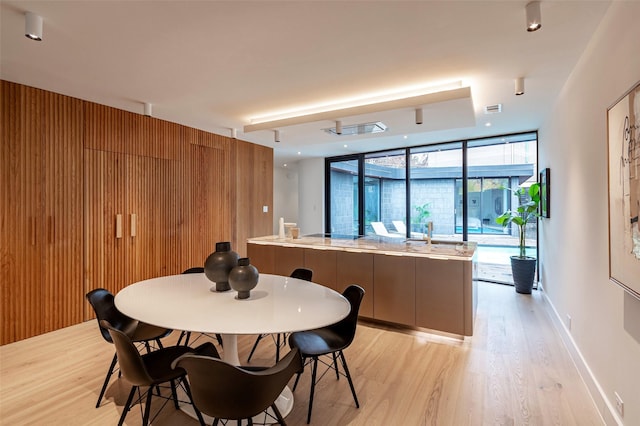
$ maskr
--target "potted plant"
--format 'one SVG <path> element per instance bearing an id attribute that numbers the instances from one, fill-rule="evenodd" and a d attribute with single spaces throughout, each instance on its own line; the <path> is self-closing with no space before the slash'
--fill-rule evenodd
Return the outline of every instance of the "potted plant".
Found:
<path id="1" fill-rule="evenodd" d="M 508 189 L 521 201 L 516 210 L 509 210 L 496 218 L 496 223 L 505 227 L 514 224 L 518 227 L 519 237 L 519 256 L 511 256 L 511 265 L 515 288 L 518 293 L 530 294 L 532 290 L 536 267 L 536 258 L 532 257 L 526 255 L 525 239 L 527 223 L 531 220 L 539 218 L 540 191 L 540 187 L 539 183 L 534 183 L 528 188 L 520 187 L 515 190 Z M 528 195 L 528 201 L 522 202 L 524 196 Z"/>
<path id="2" fill-rule="evenodd" d="M 426 204 L 414 206 L 415 210 L 416 210 L 417 214 L 414 218 L 414 223 L 419 225 L 419 230 L 423 235 L 423 239 L 426 239 L 427 229 L 426 231 L 427 221 L 430 215 L 429 207 L 429 203 L 424 203 Z"/>

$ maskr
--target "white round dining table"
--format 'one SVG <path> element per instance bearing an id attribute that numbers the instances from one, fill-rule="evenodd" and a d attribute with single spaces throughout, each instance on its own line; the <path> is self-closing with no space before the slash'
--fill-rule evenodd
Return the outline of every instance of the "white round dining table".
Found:
<path id="1" fill-rule="evenodd" d="M 161 327 L 185 331 L 221 334 L 223 339 L 223 360 L 234 365 L 240 365 L 237 349 L 237 335 L 283 333 L 314 329 L 335 323 L 346 317 L 350 311 L 350 305 L 346 298 L 334 290 L 308 281 L 279 275 L 259 274 L 259 281 L 247 299 L 238 299 L 235 291 L 216 292 L 210 290 L 216 286 L 201 273 L 166 276 L 150 279 L 131 284 L 117 293 L 115 297 L 116 307 L 125 314 L 137 320 Z"/>
<path id="2" fill-rule="evenodd" d="M 259 274 L 259 281 L 247 299 L 238 299 L 236 291 L 215 292 L 215 284 L 201 274 L 184 274 L 160 277 L 137 282 L 126 287 L 115 295 L 115 305 L 120 311 L 134 319 L 164 328 L 196 332 L 221 334 L 223 342 L 222 360 L 234 365 L 240 365 L 238 353 L 237 336 L 245 334 L 260 334 L 283 333 L 307 330 L 334 324 L 347 316 L 351 309 L 347 299 L 339 293 L 324 286 L 300 279 L 270 274 Z M 284 417 L 292 410 L 294 397 L 291 391 L 287 386 L 276 401 L 279 410 Z M 195 419 L 195 413 L 190 405 L 181 403 L 180 408 Z M 205 415 L 206 422 L 212 420 Z"/>

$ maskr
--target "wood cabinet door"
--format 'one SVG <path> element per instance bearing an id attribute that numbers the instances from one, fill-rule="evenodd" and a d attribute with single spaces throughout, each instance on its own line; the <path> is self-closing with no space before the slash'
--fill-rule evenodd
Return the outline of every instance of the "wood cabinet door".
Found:
<path id="1" fill-rule="evenodd" d="M 336 281 L 337 269 L 336 258 L 337 252 L 332 250 L 308 249 L 304 249 L 304 267 L 313 271 L 312 281 L 342 293 L 343 289 L 339 289 Z"/>
<path id="2" fill-rule="evenodd" d="M 374 318 L 377 319 L 411 326 L 415 325 L 415 258 L 409 257 L 375 254 L 374 259 Z"/>
<path id="3" fill-rule="evenodd" d="M 2 296 L 0 308 L 2 312 L 1 343 L 6 344 L 42 333 L 44 328 L 42 318 L 42 283 L 45 278 L 42 259 L 43 227 L 43 191 L 42 120 L 43 102 L 42 91 L 2 80 L 1 112 L 2 120 L 0 151 L 0 207 L 2 215 L 0 222 L 0 259 L 2 271 L 0 275 Z"/>
<path id="4" fill-rule="evenodd" d="M 82 129 L 83 101 L 49 92 L 44 92 L 43 131 L 42 153 L 44 158 L 43 177 L 44 192 L 43 245 L 44 276 L 42 293 L 44 332 L 52 331 L 81 322 L 83 318 L 83 302 L 84 298 L 83 277 L 83 137 Z"/>
<path id="5" fill-rule="evenodd" d="M 337 252 L 336 264 L 337 264 L 336 290 L 342 292 L 348 286 L 352 284 L 356 284 L 360 286 L 366 291 L 358 315 L 370 318 L 374 318 L 374 278 L 373 280 L 374 268 L 373 263 L 374 255 L 370 253 Z"/>
<path id="6" fill-rule="evenodd" d="M 285 276 L 289 276 L 296 268 L 304 267 L 304 249 L 296 247 L 288 247 L 274 246 L 274 274 Z M 315 279 L 315 273 L 314 275 L 314 281 Z"/>
<path id="7" fill-rule="evenodd" d="M 465 284 L 463 272 L 464 262 L 460 261 L 416 258 L 416 326 L 463 335 L 465 334 L 464 321 L 465 316 L 464 297 L 463 289 Z"/>
<path id="8" fill-rule="evenodd" d="M 180 248 L 178 232 L 179 220 L 179 193 L 177 186 L 178 165 L 175 161 L 103 151 L 85 150 L 85 171 L 86 207 L 85 211 L 86 291 L 101 287 L 115 293 L 134 282 L 154 277 L 179 273 L 180 257 Z"/>
<path id="9" fill-rule="evenodd" d="M 237 251 L 232 236 L 230 197 L 229 164 L 229 154 L 227 150 L 214 146 L 206 146 L 207 140 L 201 141 L 197 138 L 207 136 L 193 129 L 184 129 L 187 134 L 187 139 L 184 146 L 186 159 L 183 163 L 182 175 L 185 183 L 181 188 L 182 204 L 182 224 L 180 228 L 182 237 L 182 269 L 198 266 L 203 266 L 207 257 L 215 251 L 215 243 L 227 241 L 232 242 L 232 250 Z"/>

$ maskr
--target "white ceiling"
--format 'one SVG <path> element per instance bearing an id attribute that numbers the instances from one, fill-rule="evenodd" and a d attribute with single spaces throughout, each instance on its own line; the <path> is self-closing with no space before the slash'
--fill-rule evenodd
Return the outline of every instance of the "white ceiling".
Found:
<path id="1" fill-rule="evenodd" d="M 525 1 L 206 1 L 55 1 L 1 1 L 0 78 L 143 114 L 143 102 L 153 103 L 153 116 L 227 136 L 236 128 L 238 139 L 274 147 L 276 167 L 303 158 L 329 156 L 538 129 L 609 6 L 609 1 L 541 1 L 542 29 L 530 34 L 525 29 Z M 336 125 L 331 119 L 279 128 L 281 143 L 275 143 L 273 130 L 243 131 L 253 117 L 276 112 L 460 79 L 471 91 L 471 98 L 424 105 L 424 125 L 415 125 L 414 107 L 341 118 L 344 125 L 368 121 L 382 121 L 390 127 L 386 133 L 369 137 L 330 135 L 321 130 Z M 24 37 L 24 14 L 28 10 L 44 17 L 44 40 L 37 43 Z M 514 96 L 514 79 L 525 76 L 525 96 Z M 484 106 L 502 103 L 504 112 L 486 116 Z"/>

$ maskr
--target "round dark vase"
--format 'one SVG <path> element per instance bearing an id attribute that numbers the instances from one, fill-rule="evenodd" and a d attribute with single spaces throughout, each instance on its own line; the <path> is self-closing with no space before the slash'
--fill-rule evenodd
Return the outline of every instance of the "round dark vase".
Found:
<path id="1" fill-rule="evenodd" d="M 232 289 L 238 292 L 237 299 L 246 299 L 250 297 L 250 291 L 255 288 L 258 282 L 259 274 L 257 268 L 250 264 L 250 258 L 239 258 L 237 266 L 233 268 L 229 274 L 229 283 Z"/>
<path id="2" fill-rule="evenodd" d="M 510 256 L 514 283 L 516 292 L 524 294 L 530 294 L 532 291 L 536 268 L 536 258 L 530 257 L 526 257 L 522 258 L 518 256 Z"/>
<path id="3" fill-rule="evenodd" d="M 210 280 L 216 283 L 215 290 L 220 292 L 230 290 L 229 282 L 229 273 L 238 264 L 238 254 L 231 250 L 231 246 L 230 242 L 218 242 L 216 245 L 216 251 L 210 254 L 206 259 L 204 267 L 206 277 Z"/>

